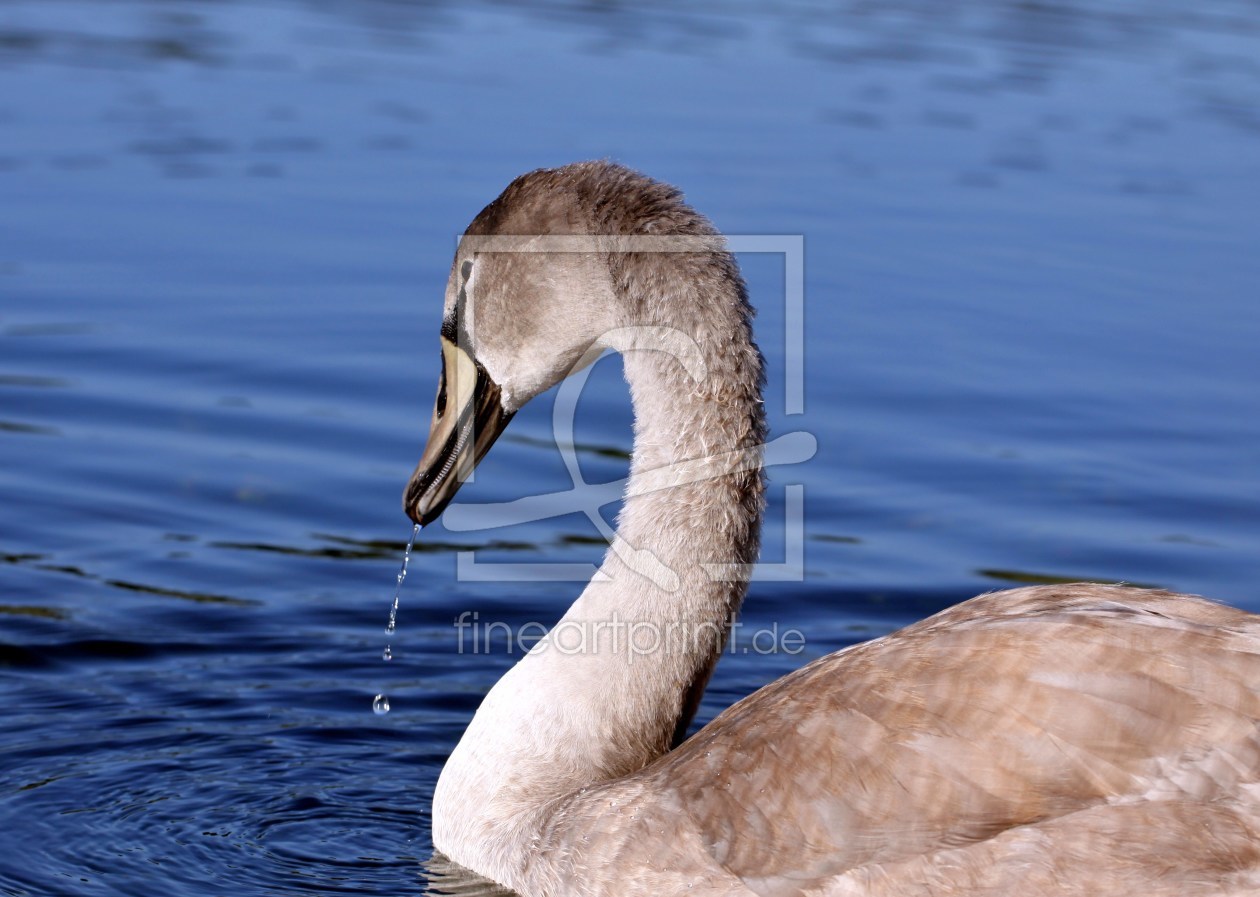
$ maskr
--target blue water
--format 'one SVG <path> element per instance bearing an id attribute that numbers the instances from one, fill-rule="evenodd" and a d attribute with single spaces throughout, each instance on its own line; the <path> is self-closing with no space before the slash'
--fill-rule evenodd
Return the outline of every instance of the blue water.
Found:
<path id="1" fill-rule="evenodd" d="M 7 895 L 402 893 L 423 891 L 429 796 L 439 768 L 484 692 L 514 658 L 502 649 L 459 653 L 454 620 L 464 611 L 517 626 L 555 621 L 581 584 L 524 580 L 505 564 L 594 563 L 601 553 L 596 525 L 578 513 L 487 531 L 432 525 L 418 539 L 387 664 L 384 628 L 408 527 L 399 495 L 422 446 L 434 392 L 441 297 L 457 233 L 514 175 L 534 167 L 608 156 L 676 184 L 728 234 L 803 236 L 803 411 L 791 398 L 797 328 L 783 256 L 743 253 L 771 378 L 767 398 L 774 434 L 813 433 L 817 455 L 773 470 L 763 572 L 746 605 L 749 625 L 799 628 L 804 651 L 726 656 L 705 701 L 702 717 L 810 658 L 896 627 L 984 589 L 1067 577 L 1145 583 L 1204 593 L 1260 612 L 1260 10 L 1251 2 L 783 4 L 532 4 L 221 0 L 210 2 L 5 0 L 0 20 L 0 892 Z M 519 414 L 460 499 L 491 503 L 570 487 L 547 399 Z M 628 402 L 615 359 L 600 362 L 579 403 L 575 442 L 585 481 L 623 478 L 631 434 Z M 479 579 L 457 568 L 457 548 L 474 549 Z"/>

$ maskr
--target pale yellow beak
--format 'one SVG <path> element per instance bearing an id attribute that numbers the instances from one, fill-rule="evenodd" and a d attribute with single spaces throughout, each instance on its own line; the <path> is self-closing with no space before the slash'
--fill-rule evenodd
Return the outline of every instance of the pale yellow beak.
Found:
<path id="1" fill-rule="evenodd" d="M 428 442 L 404 493 L 404 510 L 414 522 L 425 525 L 437 518 L 511 419 L 514 413 L 504 411 L 500 399 L 500 390 L 483 366 L 444 335 L 441 339 L 443 365 Z"/>

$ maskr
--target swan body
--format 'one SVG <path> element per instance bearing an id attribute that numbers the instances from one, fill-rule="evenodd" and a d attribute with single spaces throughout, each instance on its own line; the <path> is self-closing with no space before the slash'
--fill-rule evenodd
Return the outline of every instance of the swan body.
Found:
<path id="1" fill-rule="evenodd" d="M 615 536 L 600 570 L 555 628 L 491 689 L 441 774 L 433 799 L 433 844 L 451 860 L 525 895 L 761 895 L 1260 894 L 1260 617 L 1201 599 L 1162 591 L 1087 584 L 1034 587 L 980 596 L 888 636 L 822 658 L 738 702 L 689 739 L 682 739 L 747 588 L 744 570 L 756 560 L 763 501 L 761 359 L 751 338 L 751 309 L 737 269 L 713 228 L 671 188 L 613 164 L 595 162 L 533 172 L 519 178 L 472 222 L 451 265 L 442 330 L 443 370 L 429 443 L 405 494 L 404 509 L 418 523 L 435 519 L 518 408 L 609 347 L 622 353 L 636 413 L 630 480 Z"/>

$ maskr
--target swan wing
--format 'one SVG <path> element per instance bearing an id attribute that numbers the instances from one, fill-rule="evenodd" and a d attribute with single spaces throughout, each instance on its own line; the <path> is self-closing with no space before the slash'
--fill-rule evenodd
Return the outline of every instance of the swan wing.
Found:
<path id="1" fill-rule="evenodd" d="M 1260 731 L 1260 618 L 1204 600 L 1155 590 L 1081 585 L 1036 587 L 983 595 L 891 635 L 820 659 L 737 703 L 674 751 L 632 776 L 581 793 L 559 815 L 580 844 L 563 845 L 570 874 L 590 885 L 604 869 L 651 868 L 659 878 L 645 887 L 690 887 L 691 893 L 754 894 L 1085 893 L 1243 893 L 1228 888 L 1260 886 Z M 625 882 L 608 893 L 640 893 Z"/>

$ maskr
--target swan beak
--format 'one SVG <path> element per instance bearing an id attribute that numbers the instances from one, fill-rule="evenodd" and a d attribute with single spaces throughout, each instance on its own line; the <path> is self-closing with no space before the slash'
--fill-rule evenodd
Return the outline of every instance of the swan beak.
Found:
<path id="1" fill-rule="evenodd" d="M 438 517 L 514 415 L 502 408 L 500 390 L 484 367 L 452 341 L 443 336 L 441 340 L 443 365 L 429 437 L 425 449 L 404 493 L 404 511 L 415 523 L 426 525 Z"/>

